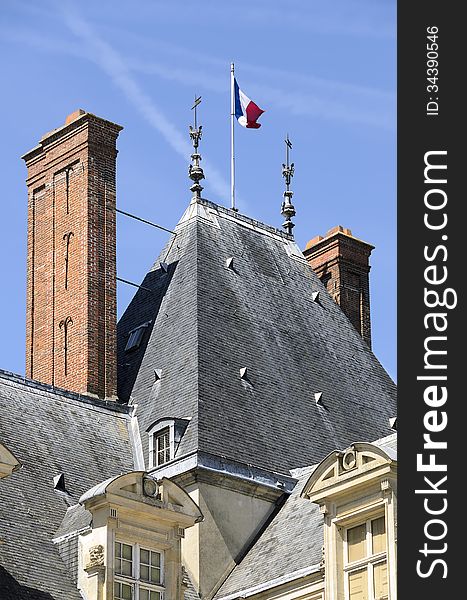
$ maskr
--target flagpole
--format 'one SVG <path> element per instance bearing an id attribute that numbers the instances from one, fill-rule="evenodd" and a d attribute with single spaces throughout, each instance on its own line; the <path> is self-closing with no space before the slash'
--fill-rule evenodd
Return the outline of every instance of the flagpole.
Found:
<path id="1" fill-rule="evenodd" d="M 234 82 L 234 64 L 232 61 L 231 66 L 231 208 L 236 211 L 235 202 L 235 168 L 234 145 L 234 129 L 235 107 Z"/>

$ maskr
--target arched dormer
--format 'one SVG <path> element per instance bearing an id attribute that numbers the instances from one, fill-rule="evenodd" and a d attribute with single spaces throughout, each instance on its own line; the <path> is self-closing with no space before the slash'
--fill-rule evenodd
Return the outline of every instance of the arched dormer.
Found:
<path id="1" fill-rule="evenodd" d="M 396 600 L 397 590 L 396 565 L 397 514 L 396 507 L 397 483 L 397 454 L 389 444 L 379 445 L 363 442 L 356 442 L 343 451 L 336 451 L 327 456 L 312 473 L 302 492 L 301 496 L 319 504 L 324 520 L 324 543 L 325 597 L 346 600 Z"/>
<path id="2" fill-rule="evenodd" d="M 133 471 L 105 480 L 84 493 L 79 500 L 81 506 L 90 516 L 90 526 L 79 535 L 78 566 L 78 587 L 88 600 L 118 600 L 128 598 L 158 600 L 181 597 L 182 574 L 181 555 L 181 543 L 185 530 L 202 520 L 203 516 L 198 506 L 182 488 L 168 478 L 157 480 L 143 471 Z"/>

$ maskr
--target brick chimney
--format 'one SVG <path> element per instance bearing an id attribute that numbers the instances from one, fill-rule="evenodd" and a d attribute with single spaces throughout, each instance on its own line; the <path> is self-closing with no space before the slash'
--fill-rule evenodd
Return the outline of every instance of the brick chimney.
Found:
<path id="1" fill-rule="evenodd" d="M 350 230 L 341 226 L 337 226 L 327 232 L 326 237 L 318 236 L 308 242 L 304 251 L 304 255 L 331 295 L 369 346 L 371 346 L 370 300 L 369 289 L 369 259 L 373 246 L 354 237 Z"/>
<path id="2" fill-rule="evenodd" d="M 27 318 L 26 327 L 26 375 L 35 380 L 73 391 L 109 399 L 116 399 L 116 155 L 116 140 L 122 127 L 79 109 L 67 117 L 65 125 L 44 135 L 37 146 L 23 156 L 28 170 Z"/>

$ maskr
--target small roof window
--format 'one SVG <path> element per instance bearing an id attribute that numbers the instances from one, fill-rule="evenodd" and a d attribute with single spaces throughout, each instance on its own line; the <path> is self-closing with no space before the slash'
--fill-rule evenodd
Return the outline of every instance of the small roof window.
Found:
<path id="1" fill-rule="evenodd" d="M 147 321 L 130 331 L 128 335 L 129 335 L 125 348 L 125 352 L 136 350 L 140 345 L 142 341 L 145 332 L 147 328 L 148 328 L 152 321 Z"/>

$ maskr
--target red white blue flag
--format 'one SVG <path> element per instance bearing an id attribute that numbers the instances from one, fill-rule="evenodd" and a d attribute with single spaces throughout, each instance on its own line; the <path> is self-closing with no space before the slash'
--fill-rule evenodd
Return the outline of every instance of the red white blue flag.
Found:
<path id="1" fill-rule="evenodd" d="M 247 128 L 252 128 L 257 129 L 262 125 L 256 121 L 264 111 L 260 108 L 244 94 L 244 93 L 239 87 L 235 78 L 234 79 L 234 97 L 235 115 L 240 125 Z"/>

